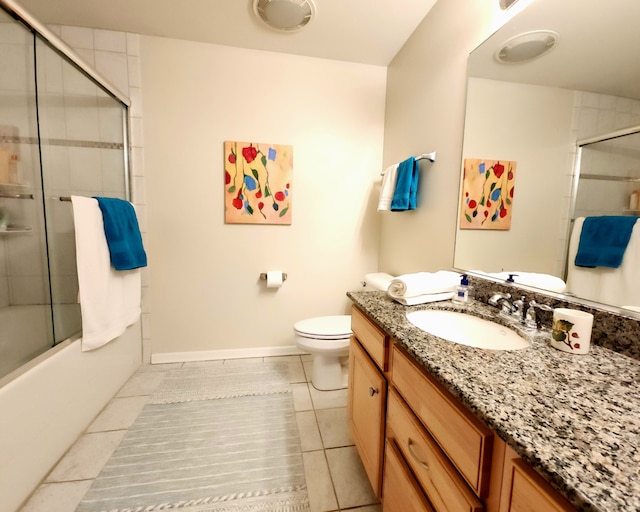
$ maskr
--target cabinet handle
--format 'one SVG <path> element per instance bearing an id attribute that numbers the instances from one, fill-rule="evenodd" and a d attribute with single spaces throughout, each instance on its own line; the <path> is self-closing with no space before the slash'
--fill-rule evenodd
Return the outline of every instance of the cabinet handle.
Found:
<path id="1" fill-rule="evenodd" d="M 374 387 L 370 387 L 369 389 L 369 393 L 372 398 L 376 393 L 380 392 L 378 390 L 373 388 Z"/>
<path id="2" fill-rule="evenodd" d="M 411 456 L 422 466 L 429 472 L 430 468 L 427 463 L 423 461 L 418 457 L 413 448 L 414 442 L 411 438 L 408 438 L 408 448 Z"/>

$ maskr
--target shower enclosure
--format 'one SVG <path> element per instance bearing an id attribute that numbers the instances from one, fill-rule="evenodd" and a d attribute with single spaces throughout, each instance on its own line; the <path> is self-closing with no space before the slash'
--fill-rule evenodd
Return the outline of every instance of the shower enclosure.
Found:
<path id="1" fill-rule="evenodd" d="M 128 146 L 128 100 L 76 57 L 66 45 L 12 2 L 0 0 L 0 344 L 0 379 L 51 348 L 81 331 L 72 208 L 69 195 L 108 196 L 129 199 Z"/>

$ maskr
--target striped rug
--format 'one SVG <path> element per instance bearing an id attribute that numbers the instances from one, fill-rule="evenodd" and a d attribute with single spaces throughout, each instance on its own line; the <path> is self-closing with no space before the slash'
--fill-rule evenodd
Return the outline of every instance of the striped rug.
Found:
<path id="1" fill-rule="evenodd" d="M 189 512 L 240 512 L 259 511 L 306 512 L 310 510 L 305 482 L 301 450 L 288 374 L 288 364 L 266 363 L 261 365 L 181 369 L 170 372 L 142 411 L 77 508 L 75 512 L 152 512 L 170 510 Z"/>

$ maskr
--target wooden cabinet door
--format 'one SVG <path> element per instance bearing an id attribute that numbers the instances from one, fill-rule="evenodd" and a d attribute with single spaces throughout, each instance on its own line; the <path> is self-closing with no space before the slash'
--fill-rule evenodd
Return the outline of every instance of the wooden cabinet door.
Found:
<path id="1" fill-rule="evenodd" d="M 349 417 L 351 433 L 373 490 L 378 498 L 381 493 L 382 463 L 387 386 L 386 381 L 369 357 L 359 344 L 356 338 L 352 336 L 350 348 L 349 375 Z"/>
<path id="2" fill-rule="evenodd" d="M 419 485 L 406 465 L 393 441 L 389 440 L 386 447 L 382 503 L 383 512 L 434 512 L 431 506 L 420 489 Z"/>

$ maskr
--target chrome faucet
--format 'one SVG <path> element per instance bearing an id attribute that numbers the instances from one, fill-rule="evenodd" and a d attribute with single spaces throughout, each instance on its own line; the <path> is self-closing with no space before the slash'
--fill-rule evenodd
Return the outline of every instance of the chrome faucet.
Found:
<path id="1" fill-rule="evenodd" d="M 500 303 L 502 303 L 500 315 L 506 317 L 511 318 L 514 310 L 513 305 L 510 300 L 512 296 L 508 293 L 504 294 L 496 293 L 490 297 L 488 301 L 489 304 L 500 307 Z"/>
<path id="2" fill-rule="evenodd" d="M 537 314 L 537 310 L 549 311 L 553 311 L 553 308 L 545 304 L 538 303 L 534 300 L 531 300 L 526 311 L 524 322 L 526 328 L 540 330 L 541 328 L 541 321 Z"/>

